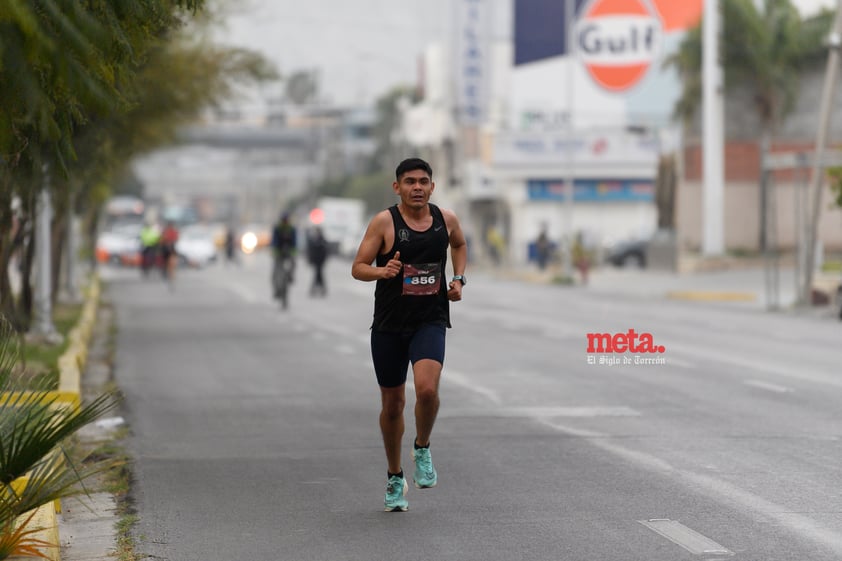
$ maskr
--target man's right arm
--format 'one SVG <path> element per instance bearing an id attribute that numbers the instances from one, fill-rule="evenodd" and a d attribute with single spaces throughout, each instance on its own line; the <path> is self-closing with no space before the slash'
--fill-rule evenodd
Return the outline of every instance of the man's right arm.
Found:
<path id="1" fill-rule="evenodd" d="M 384 233 L 387 227 L 391 227 L 391 214 L 387 211 L 382 211 L 375 216 L 369 224 L 354 260 L 351 271 L 353 278 L 363 281 L 371 281 L 393 277 L 397 275 L 402 265 L 399 260 L 399 253 L 396 254 L 394 259 L 390 260 L 385 267 L 379 267 L 372 265 L 384 244 Z"/>

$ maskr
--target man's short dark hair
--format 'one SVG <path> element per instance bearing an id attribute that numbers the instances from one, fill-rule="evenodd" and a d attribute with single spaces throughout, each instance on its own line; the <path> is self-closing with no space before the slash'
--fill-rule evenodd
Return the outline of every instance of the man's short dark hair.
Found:
<path id="1" fill-rule="evenodd" d="M 416 170 L 421 170 L 427 173 L 432 179 L 433 172 L 429 163 L 419 158 L 408 158 L 399 163 L 396 169 L 396 180 L 399 180 L 402 175 L 408 172 Z"/>

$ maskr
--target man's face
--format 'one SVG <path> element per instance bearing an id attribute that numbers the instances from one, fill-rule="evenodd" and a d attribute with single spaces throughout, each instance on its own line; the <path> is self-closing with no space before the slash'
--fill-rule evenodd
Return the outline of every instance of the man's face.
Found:
<path id="1" fill-rule="evenodd" d="M 392 184 L 395 193 L 399 195 L 403 204 L 409 208 L 418 209 L 425 207 L 435 187 L 435 183 L 431 179 L 429 175 L 423 170 L 413 170 L 405 173 L 400 176 L 399 180 Z"/>

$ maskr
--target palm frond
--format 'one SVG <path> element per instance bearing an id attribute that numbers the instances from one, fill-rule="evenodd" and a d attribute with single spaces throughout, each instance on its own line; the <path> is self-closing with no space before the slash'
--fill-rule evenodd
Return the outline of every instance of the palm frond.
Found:
<path id="1" fill-rule="evenodd" d="M 36 513 L 34 510 L 23 519 L 0 522 L 0 559 L 6 559 L 13 556 L 51 559 L 45 552 L 59 546 L 34 537 L 42 528 L 29 527 Z"/>
<path id="2" fill-rule="evenodd" d="M 93 401 L 74 410 L 66 407 L 56 407 L 56 398 L 52 398 L 45 392 L 19 392 L 0 407 L 0 483 L 7 484 L 37 466 L 40 461 L 66 438 L 103 415 L 115 406 L 115 402 L 111 394 L 102 394 Z"/>

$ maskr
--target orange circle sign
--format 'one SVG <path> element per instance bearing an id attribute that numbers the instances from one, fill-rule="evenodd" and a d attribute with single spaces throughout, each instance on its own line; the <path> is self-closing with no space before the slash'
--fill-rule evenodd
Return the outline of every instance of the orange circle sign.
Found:
<path id="1" fill-rule="evenodd" d="M 646 0 L 592 0 L 581 13 L 575 29 L 576 53 L 593 79 L 605 89 L 618 92 L 627 90 L 639 82 L 660 53 L 663 30 L 659 14 L 652 9 Z"/>

